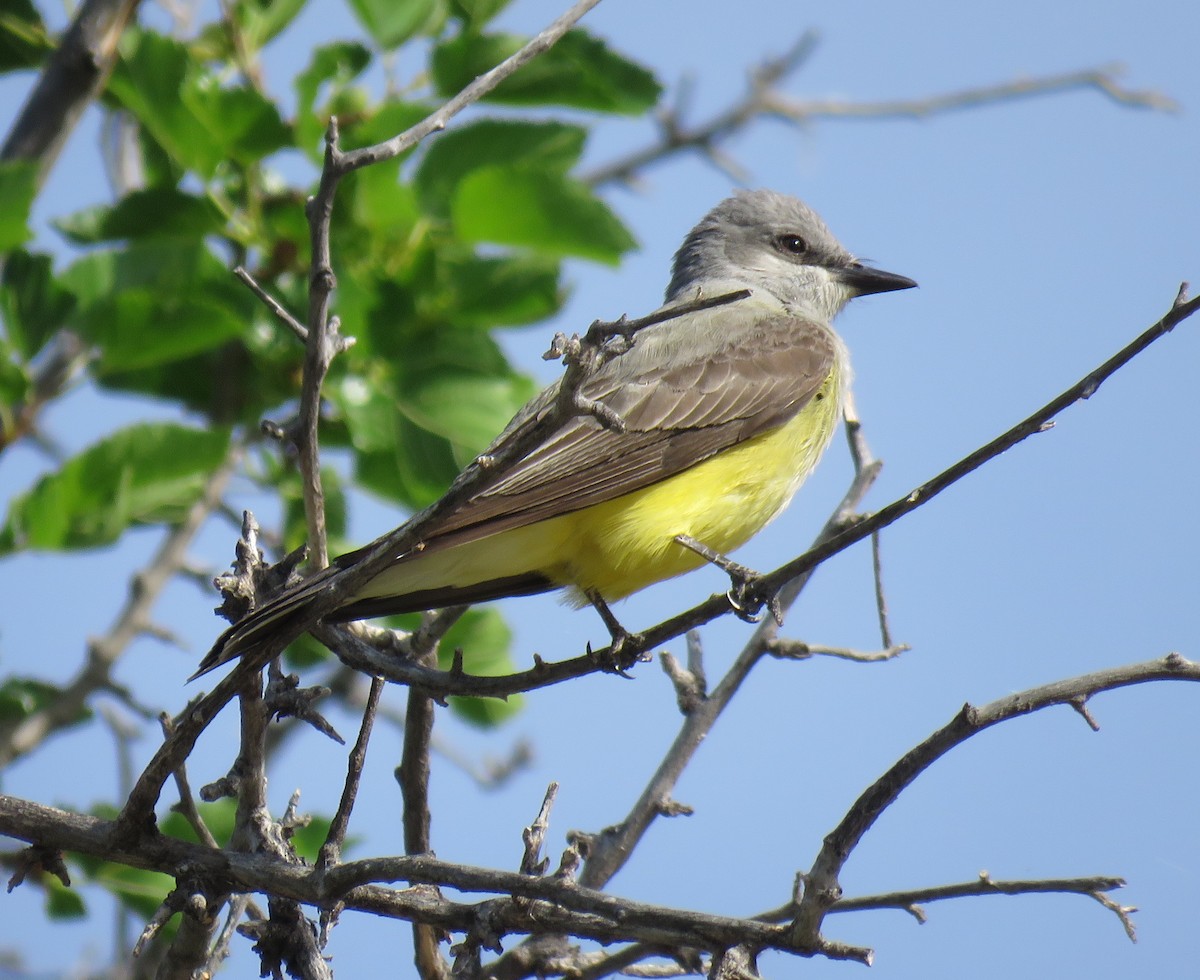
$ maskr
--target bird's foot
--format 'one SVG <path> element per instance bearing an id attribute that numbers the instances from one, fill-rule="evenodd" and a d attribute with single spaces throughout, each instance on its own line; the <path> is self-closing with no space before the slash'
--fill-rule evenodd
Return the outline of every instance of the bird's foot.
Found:
<path id="1" fill-rule="evenodd" d="M 601 651 L 593 651 L 590 642 L 587 647 L 587 655 L 605 671 L 619 674 L 624 677 L 630 677 L 628 670 L 637 663 L 650 659 L 645 650 L 646 642 L 643 634 L 630 632 L 621 625 L 599 592 L 593 589 L 584 590 L 584 593 L 603 620 L 611 638 L 611 644 Z"/>
<path id="2" fill-rule="evenodd" d="M 765 608 L 770 611 L 777 625 L 783 626 L 783 615 L 777 592 L 767 590 L 764 586 L 764 577 L 759 573 L 730 559 L 688 535 L 677 535 L 675 541 L 723 570 L 730 576 L 731 586 L 726 595 L 732 610 L 739 619 L 749 623 L 757 623 L 762 620 Z"/>

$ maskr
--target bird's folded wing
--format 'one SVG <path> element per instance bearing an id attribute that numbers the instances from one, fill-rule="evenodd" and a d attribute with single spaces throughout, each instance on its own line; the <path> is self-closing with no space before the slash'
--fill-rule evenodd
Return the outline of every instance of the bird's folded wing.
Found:
<path id="1" fill-rule="evenodd" d="M 576 417 L 521 461 L 498 483 L 472 498 L 423 534 L 426 553 L 611 500 L 669 478 L 724 450 L 770 430 L 794 417 L 815 395 L 833 368 L 838 344 L 827 326 L 779 313 L 734 331 L 719 345 L 672 356 L 666 363 L 651 365 L 631 378 L 603 369 L 580 392 L 612 409 L 625 423 L 625 432 L 607 431 L 591 416 Z"/>

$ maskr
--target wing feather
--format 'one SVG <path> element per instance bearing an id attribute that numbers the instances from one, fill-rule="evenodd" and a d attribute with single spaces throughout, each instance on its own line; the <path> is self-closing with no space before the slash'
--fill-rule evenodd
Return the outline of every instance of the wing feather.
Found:
<path id="1" fill-rule="evenodd" d="M 627 424 L 624 433 L 609 432 L 591 417 L 577 417 L 520 462 L 501 482 L 470 500 L 432 529 L 425 540 L 426 549 L 448 547 L 607 501 L 664 480 L 728 448 L 777 427 L 793 417 L 812 399 L 835 365 L 840 345 L 827 325 L 787 313 L 774 312 L 731 330 L 718 346 L 689 355 L 666 351 L 629 377 L 627 371 L 603 370 L 583 388 L 583 394 L 612 408 Z M 620 365 L 626 354 L 604 366 Z"/>

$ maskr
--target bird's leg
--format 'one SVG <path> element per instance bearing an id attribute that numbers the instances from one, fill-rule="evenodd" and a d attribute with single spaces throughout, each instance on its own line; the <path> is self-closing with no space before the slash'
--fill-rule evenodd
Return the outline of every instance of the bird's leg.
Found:
<path id="1" fill-rule="evenodd" d="M 608 654 L 603 659 L 602 665 L 605 669 L 625 676 L 629 676 L 626 672 L 634 664 L 646 658 L 644 650 L 645 642 L 641 633 L 630 633 L 619 622 L 602 596 L 597 590 L 589 588 L 583 590 L 585 596 L 602 619 L 611 636 L 611 642 Z M 589 643 L 588 655 L 595 657 Z"/>
<path id="2" fill-rule="evenodd" d="M 764 605 L 769 609 L 778 626 L 783 626 L 783 616 L 777 593 L 763 595 L 761 575 L 753 570 L 732 560 L 689 535 L 680 534 L 675 537 L 675 541 L 725 571 L 731 577 L 731 587 L 727 594 L 727 598 L 736 616 L 746 622 L 759 623 L 763 617 L 762 609 Z"/>

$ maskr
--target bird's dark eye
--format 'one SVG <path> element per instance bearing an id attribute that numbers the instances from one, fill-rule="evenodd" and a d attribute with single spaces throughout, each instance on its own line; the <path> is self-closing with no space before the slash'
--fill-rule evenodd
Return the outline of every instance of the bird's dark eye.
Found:
<path id="1" fill-rule="evenodd" d="M 794 255 L 801 255 L 807 252 L 808 246 L 804 239 L 794 234 L 779 234 L 775 239 L 775 245 L 783 252 Z"/>

